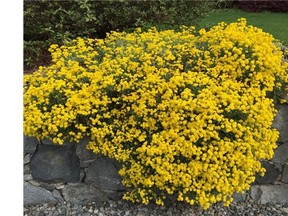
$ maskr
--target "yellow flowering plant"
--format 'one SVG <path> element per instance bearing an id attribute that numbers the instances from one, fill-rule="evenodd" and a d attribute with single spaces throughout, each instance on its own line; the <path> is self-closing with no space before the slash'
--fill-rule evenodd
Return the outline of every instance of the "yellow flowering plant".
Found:
<path id="1" fill-rule="evenodd" d="M 24 134 L 40 139 L 47 138 L 61 145 L 65 140 L 78 141 L 87 136 L 92 138 L 87 147 L 96 154 L 100 153 L 120 161 L 122 166 L 119 172 L 127 189 L 124 199 L 148 204 L 151 200 L 162 206 L 169 195 L 176 196 L 178 201 L 184 201 L 192 205 L 198 204 L 207 209 L 211 204 L 222 201 L 227 205 L 231 202 L 233 193 L 246 191 L 254 181 L 256 172 L 264 174 L 265 169 L 261 167 L 261 160 L 272 158 L 279 132 L 271 127 L 275 115 L 274 100 L 269 95 L 288 81 L 287 76 L 287 64 L 282 61 L 282 53 L 279 47 L 275 45 L 273 37 L 260 29 L 247 25 L 245 19 L 241 19 L 237 22 L 229 24 L 221 23 L 207 31 L 202 29 L 197 33 L 193 27 L 184 27 L 178 32 L 172 30 L 158 31 L 155 27 L 143 33 L 140 28 L 132 33 L 113 32 L 104 39 L 83 39 L 79 38 L 64 46 L 52 45 L 50 49 L 54 63 L 48 67 L 41 67 L 32 75 L 24 75 Z"/>

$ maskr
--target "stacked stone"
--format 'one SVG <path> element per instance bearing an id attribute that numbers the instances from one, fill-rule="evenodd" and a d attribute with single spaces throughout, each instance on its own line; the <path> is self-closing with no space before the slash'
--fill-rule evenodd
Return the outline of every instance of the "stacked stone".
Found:
<path id="1" fill-rule="evenodd" d="M 47 140 L 38 141 L 34 138 L 24 136 L 24 206 L 37 205 L 47 203 L 53 204 L 66 202 L 77 204 L 83 204 L 93 202 L 100 206 L 105 202 L 111 199 L 116 201 L 120 199 L 126 189 L 121 183 L 121 177 L 117 174 L 120 166 L 116 161 L 100 155 L 96 155 L 85 149 L 88 142 L 87 138 L 78 143 L 65 143 L 61 146 L 53 144 Z M 272 160 L 262 162 L 267 171 L 263 177 L 257 176 L 255 184 L 252 185 L 250 191 L 243 195 L 235 194 L 235 201 L 244 201 L 248 197 L 261 204 L 288 204 L 288 105 L 276 105 L 279 111 L 274 121 L 274 127 L 280 131 L 279 143 Z"/>
<path id="2" fill-rule="evenodd" d="M 24 206 L 35 205 L 47 203 L 55 204 L 61 202 L 66 202 L 78 204 L 83 204 L 93 202 L 100 205 L 109 199 L 117 200 L 121 198 L 125 189 L 121 182 L 121 178 L 118 173 L 120 166 L 116 161 L 101 155 L 96 155 L 85 149 L 89 139 L 83 139 L 79 144 L 66 143 L 62 146 L 53 144 L 47 140 L 37 141 L 35 138 L 24 136 Z"/>

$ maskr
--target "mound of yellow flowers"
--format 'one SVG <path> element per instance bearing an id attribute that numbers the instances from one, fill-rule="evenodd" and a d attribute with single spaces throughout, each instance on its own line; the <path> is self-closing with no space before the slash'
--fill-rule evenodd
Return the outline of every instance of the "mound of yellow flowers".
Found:
<path id="1" fill-rule="evenodd" d="M 178 200 L 208 208 L 213 203 L 222 201 L 227 205 L 232 201 L 231 196 L 234 192 L 242 192 L 248 189 L 255 179 L 255 174 L 265 172 L 260 163 L 261 159 L 270 159 L 276 146 L 278 132 L 271 125 L 276 112 L 274 108 L 274 100 L 269 97 L 275 90 L 283 87 L 283 83 L 287 82 L 286 67 L 282 61 L 282 52 L 275 44 L 272 36 L 253 26 L 247 26 L 245 18 L 230 24 L 221 23 L 207 31 L 203 29 L 198 32 L 192 27 L 183 27 L 179 33 L 171 30 L 157 31 L 154 27 L 145 33 L 138 29 L 133 33 L 121 33 L 113 32 L 104 39 L 77 39 L 63 46 L 52 45 L 50 49 L 54 63 L 48 67 L 41 67 L 32 75 L 24 75 L 24 134 L 40 139 L 47 138 L 62 145 L 65 140 L 76 141 L 88 136 L 91 140 L 87 147 L 95 153 L 101 153 L 117 160 L 123 165 L 119 173 L 123 178 L 123 183 L 128 189 L 124 199 L 148 204 L 151 200 L 162 206 L 168 195 L 175 195 Z"/>

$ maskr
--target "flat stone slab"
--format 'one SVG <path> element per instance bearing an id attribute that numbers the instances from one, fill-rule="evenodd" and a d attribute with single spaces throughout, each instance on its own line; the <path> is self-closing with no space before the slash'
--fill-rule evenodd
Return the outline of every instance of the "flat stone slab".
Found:
<path id="1" fill-rule="evenodd" d="M 281 166 L 285 164 L 288 160 L 288 142 L 283 144 L 279 146 L 278 146 L 274 153 L 274 155 L 272 161 L 275 164 L 279 164 Z"/>
<path id="2" fill-rule="evenodd" d="M 27 136 L 24 135 L 23 139 L 24 149 L 24 153 L 26 153 L 33 154 L 36 150 L 38 144 L 40 143 L 36 138 Z"/>
<path id="3" fill-rule="evenodd" d="M 278 111 L 276 116 L 274 119 L 273 123 L 273 127 L 277 128 L 279 130 L 280 134 L 278 141 L 279 142 L 287 142 L 288 140 L 288 129 L 287 125 L 288 119 L 288 105 L 284 104 L 286 105 L 277 105 L 277 107 Z"/>
<path id="4" fill-rule="evenodd" d="M 76 154 L 80 161 L 80 167 L 88 167 L 91 163 L 92 162 L 96 160 L 99 156 L 95 154 L 91 151 L 87 150 L 86 148 L 87 144 L 88 146 L 89 138 L 85 137 L 87 138 L 82 139 L 79 143 L 76 144 Z"/>
<path id="5" fill-rule="evenodd" d="M 233 202 L 242 202 L 246 200 L 247 194 L 245 193 L 241 194 L 243 193 L 234 193 L 232 197 L 233 197 Z"/>
<path id="6" fill-rule="evenodd" d="M 47 190 L 40 187 L 34 186 L 26 182 L 24 182 L 24 206 L 35 205 L 47 203 L 56 204 L 58 201 L 52 194 L 51 192 Z"/>
<path id="7" fill-rule="evenodd" d="M 31 160 L 31 172 L 34 179 L 37 180 L 47 182 L 69 182 L 73 183 L 78 182 L 80 175 L 79 161 L 76 155 L 74 150 L 68 147 L 62 146 L 43 145 L 39 145 L 38 150 L 34 154 Z"/>
<path id="8" fill-rule="evenodd" d="M 282 184 L 284 185 L 262 185 L 252 186 L 251 189 L 250 193 L 252 198 L 260 204 L 288 204 L 288 187 L 287 183 L 286 185 Z"/>
<path id="9" fill-rule="evenodd" d="M 256 182 L 259 184 L 268 184 L 272 183 L 276 181 L 280 173 L 280 171 L 272 164 L 267 161 L 263 161 L 262 164 L 262 165 L 266 170 L 266 172 L 264 176 L 262 178 L 261 176 L 257 174 L 256 177 Z"/>
<path id="10" fill-rule="evenodd" d="M 50 140 L 46 138 L 42 139 L 40 142 L 42 143 L 40 144 L 47 145 L 59 146 L 59 144 L 55 143 L 54 143 Z M 74 142 L 64 141 L 65 142 L 61 145 L 64 146 L 73 148 L 75 144 Z"/>
<path id="11" fill-rule="evenodd" d="M 105 157 L 103 157 L 98 159 L 90 165 L 86 173 L 86 175 L 85 182 L 100 189 L 115 191 L 122 191 L 126 188 L 122 185 L 121 181 L 122 179 L 118 172 L 119 169 L 112 159 Z"/>
<path id="12" fill-rule="evenodd" d="M 281 181 L 287 184 L 288 184 L 288 164 L 286 165 L 285 165 L 283 170 L 282 175 Z M 288 194 L 287 195 L 288 197 Z"/>
<path id="13" fill-rule="evenodd" d="M 84 204 L 90 202 L 95 202 L 98 206 L 102 205 L 103 202 L 108 201 L 107 196 L 100 190 L 94 187 L 83 184 L 78 184 L 80 185 L 72 185 L 74 186 L 68 185 L 64 188 L 63 187 L 62 193 L 64 197 L 64 199 L 68 202 L 79 204 Z"/>

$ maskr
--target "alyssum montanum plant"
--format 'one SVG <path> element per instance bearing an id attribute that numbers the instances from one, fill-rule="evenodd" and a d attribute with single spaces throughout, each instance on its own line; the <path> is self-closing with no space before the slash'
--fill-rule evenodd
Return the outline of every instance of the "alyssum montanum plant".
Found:
<path id="1" fill-rule="evenodd" d="M 197 32 L 191 27 L 183 27 L 179 33 L 171 30 L 157 31 L 154 27 L 145 33 L 138 29 L 133 33 L 123 33 L 113 32 L 105 39 L 76 39 L 64 46 L 52 45 L 50 49 L 54 63 L 48 67 L 41 67 L 32 75 L 24 75 L 24 134 L 40 139 L 47 138 L 62 145 L 65 140 L 78 142 L 84 137 L 92 138 L 87 148 L 115 159 L 123 164 L 119 173 L 123 178 L 123 184 L 128 188 L 124 199 L 148 204 L 151 200 L 162 206 L 168 195 L 175 195 L 178 200 L 208 208 L 212 203 L 223 201 L 227 206 L 232 200 L 231 195 L 235 192 L 242 192 L 248 189 L 255 179 L 255 174 L 266 172 L 261 166 L 261 160 L 272 158 L 279 132 L 270 127 L 276 112 L 272 100 L 268 95 L 287 81 L 287 64 L 282 62 L 282 52 L 275 44 L 272 36 L 255 27 L 246 25 L 245 19 L 241 19 L 237 22 L 229 24 L 221 23 L 207 31 L 203 29 Z"/>

